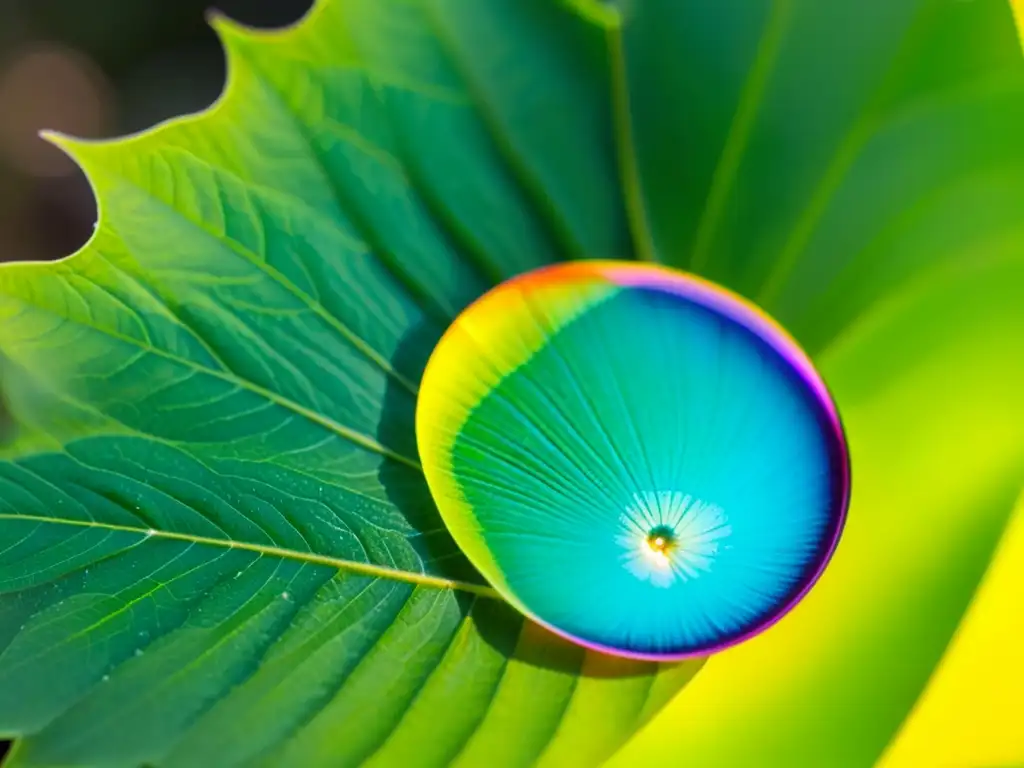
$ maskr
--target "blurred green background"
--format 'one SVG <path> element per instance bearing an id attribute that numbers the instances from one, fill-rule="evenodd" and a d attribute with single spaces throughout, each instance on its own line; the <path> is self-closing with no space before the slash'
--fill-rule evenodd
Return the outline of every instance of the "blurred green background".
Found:
<path id="1" fill-rule="evenodd" d="M 138 131 L 170 117 L 204 108 L 219 94 L 224 80 L 223 52 L 204 15 L 212 7 L 243 23 L 269 28 L 294 22 L 308 10 L 312 0 L 27 0 L 0 0 L 0 260 L 54 259 L 74 251 L 87 239 L 96 216 L 94 199 L 81 172 L 62 152 L 38 139 L 37 132 L 46 127 L 82 137 L 103 138 Z"/>

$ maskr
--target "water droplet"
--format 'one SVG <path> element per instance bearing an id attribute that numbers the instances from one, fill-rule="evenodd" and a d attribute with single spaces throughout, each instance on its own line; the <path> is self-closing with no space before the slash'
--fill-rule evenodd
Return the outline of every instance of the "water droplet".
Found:
<path id="1" fill-rule="evenodd" d="M 102 681 L 104 682 L 108 682 L 109 680 L 109 676 L 108 674 L 104 674 L 102 677 Z"/>
<path id="2" fill-rule="evenodd" d="M 288 592 L 283 592 L 281 595 L 282 599 L 286 600 L 290 600 L 290 596 Z"/>
<path id="3" fill-rule="evenodd" d="M 422 469 L 441 516 L 462 551 L 500 594 L 523 612 L 580 645 L 627 657 L 663 661 L 714 652 L 770 627 L 814 584 L 835 548 L 844 523 L 849 494 L 849 461 L 836 408 L 807 355 L 753 305 L 721 288 L 663 267 L 623 262 L 578 262 L 516 276 L 466 308 L 453 327 L 488 328 L 488 344 L 474 347 L 472 333 L 450 333 L 435 347 L 420 386 L 416 423 Z M 543 476 L 521 472 L 513 495 L 500 490 L 510 411 L 528 420 L 536 414 L 537 390 L 550 394 L 566 419 L 545 426 L 545 439 L 529 445 L 530 460 L 551 470 Z M 587 578 L 562 591 L 542 588 L 542 576 L 568 573 L 564 548 L 550 546 L 553 540 L 574 542 L 587 556 Z M 481 365 L 489 371 L 487 383 L 454 398 L 452 382 L 479 376 Z M 762 493 L 765 477 L 771 477 L 771 493 Z M 600 418 L 569 418 L 591 412 Z"/>
<path id="4" fill-rule="evenodd" d="M 142 656 L 144 652 L 141 648 L 137 648 L 139 649 L 136 649 L 134 654 L 137 658 L 138 657 Z"/>

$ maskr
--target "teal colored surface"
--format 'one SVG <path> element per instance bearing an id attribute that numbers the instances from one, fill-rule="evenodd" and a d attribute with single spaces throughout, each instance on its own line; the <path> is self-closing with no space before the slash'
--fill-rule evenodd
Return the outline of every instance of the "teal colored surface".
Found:
<path id="1" fill-rule="evenodd" d="M 822 405 L 785 358 L 748 328 L 704 306 L 656 289 L 625 288 L 560 330 L 529 361 L 508 376 L 475 408 L 455 444 L 453 472 L 512 591 L 537 618 L 590 644 L 646 654 L 678 654 L 716 648 L 769 623 L 815 575 L 832 541 L 841 510 L 835 499 L 836 437 L 823 419 Z M 671 574 L 649 566 L 644 537 L 659 526 L 674 527 L 679 542 Z"/>

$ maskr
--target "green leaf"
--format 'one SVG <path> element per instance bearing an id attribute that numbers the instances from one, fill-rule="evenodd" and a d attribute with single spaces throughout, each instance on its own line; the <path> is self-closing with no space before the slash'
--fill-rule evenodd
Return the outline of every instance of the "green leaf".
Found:
<path id="1" fill-rule="evenodd" d="M 934 269 L 946 260 L 965 259 L 977 242 L 1018 225 L 1024 191 L 1024 65 L 1006 0 L 870 0 L 848 4 L 805 0 L 624 0 L 619 43 L 636 151 L 638 212 L 633 224 L 651 240 L 653 253 L 663 261 L 702 273 L 757 300 L 815 354 L 878 298 L 897 292 L 920 270 Z"/>
<path id="2" fill-rule="evenodd" d="M 1024 483 L 1024 307 L 1024 227 L 1015 236 L 974 255 L 975 260 L 919 285 L 859 320 L 821 356 L 820 364 L 844 410 L 854 472 L 853 499 L 842 543 L 817 587 L 777 628 L 710 660 L 699 676 L 612 764 L 636 766 L 661 754 L 685 755 L 688 766 L 873 765 L 896 733 L 931 676 L 981 580 Z M 999 641 L 1015 648 L 1017 636 L 1005 636 Z M 972 699 L 963 706 L 985 706 Z"/>
<path id="3" fill-rule="evenodd" d="M 89 173 L 103 212 L 95 237 L 79 255 L 58 265 L 0 267 L 0 370 L 16 436 L 0 446 L 0 731 L 19 738 L 11 765 L 590 765 L 602 762 L 647 722 L 617 764 L 870 765 L 900 728 L 968 607 L 1024 479 L 1023 355 L 1024 63 L 1004 1 L 878 0 L 850 4 L 775 0 L 323 0 L 302 24 L 281 33 L 246 32 L 218 19 L 231 73 L 225 95 L 210 111 L 110 145 L 61 141 Z M 444 531 L 417 467 L 412 418 L 422 365 L 453 315 L 501 278 L 566 257 L 636 257 L 689 267 L 761 301 L 816 355 L 848 426 L 854 469 L 854 509 L 834 562 L 808 599 L 773 630 L 714 659 L 689 683 L 700 663 L 661 667 L 602 657 L 554 639 L 497 600 Z"/>
<path id="4" fill-rule="evenodd" d="M 1024 737 L 1019 728 L 1018 698 L 1024 679 L 1024 663 L 1015 640 L 1024 632 L 1024 612 L 1020 611 L 1019 591 L 1024 579 L 1024 493 L 1018 499 L 1011 520 L 969 608 L 921 697 L 880 761 L 877 768 L 912 768 L 923 765 L 970 765 L 1007 766 L 1024 764 Z"/>
<path id="5" fill-rule="evenodd" d="M 498 279 L 556 258 L 629 252 L 611 144 L 606 65 L 599 29 L 549 2 L 422 3 L 345 1 L 321 3 L 304 23 L 283 33 L 255 33 L 216 21 L 228 51 L 230 75 L 225 95 L 209 112 L 115 143 L 84 143 L 56 137 L 85 169 L 101 203 L 101 223 L 87 247 L 68 262 L 0 269 L 0 340 L 6 396 L 19 433 L 0 450 L 0 728 L 20 738 L 10 765 L 202 765 L 477 764 L 491 754 L 507 765 L 597 763 L 612 752 L 694 674 L 700 663 L 666 666 L 616 660 L 558 641 L 505 606 L 464 560 L 435 512 L 416 459 L 412 419 L 419 376 L 434 343 L 455 313 Z"/>
<path id="6" fill-rule="evenodd" d="M 839 404 L 851 443 L 854 490 L 849 522 L 835 559 L 814 591 L 777 629 L 711 660 L 699 677 L 613 763 L 624 767 L 675 754 L 688 765 L 871 765 L 897 733 L 959 626 L 1024 482 L 1021 345 L 1024 235 L 1024 63 L 1006 2 L 908 2 L 817 3 L 788 0 L 752 2 L 621 2 L 623 21 L 618 37 L 636 155 L 634 229 L 646 237 L 656 258 L 701 272 L 754 298 L 782 321 L 814 355 Z M 960 705 L 998 712 L 1000 703 L 974 700 Z"/>
<path id="7" fill-rule="evenodd" d="M 844 405 L 855 476 L 853 502 L 842 546 L 817 587 L 779 628 L 714 659 L 664 715 L 623 754 L 623 766 L 657 750 L 687 756 L 688 765 L 809 765 L 829 755 L 840 765 L 870 765 L 878 759 L 928 681 L 984 573 L 1024 481 L 1024 305 L 1019 301 L 1024 280 L 1024 227 L 1016 237 L 975 253 L 976 262 L 928 282 L 867 316 L 822 355 L 821 366 Z"/>

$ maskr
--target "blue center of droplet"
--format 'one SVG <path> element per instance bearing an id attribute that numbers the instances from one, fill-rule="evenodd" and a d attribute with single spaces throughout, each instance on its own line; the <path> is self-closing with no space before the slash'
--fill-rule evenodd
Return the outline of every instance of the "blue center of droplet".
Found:
<path id="1" fill-rule="evenodd" d="M 844 510 L 843 454 L 821 400 L 778 349 L 748 327 L 713 308 L 657 289 L 628 287 L 561 327 L 527 362 L 508 374 L 475 408 L 462 428 L 453 452 L 453 473 L 511 593 L 538 619 L 586 643 L 643 654 L 682 655 L 720 647 L 770 624 L 812 581 L 833 546 Z"/>

